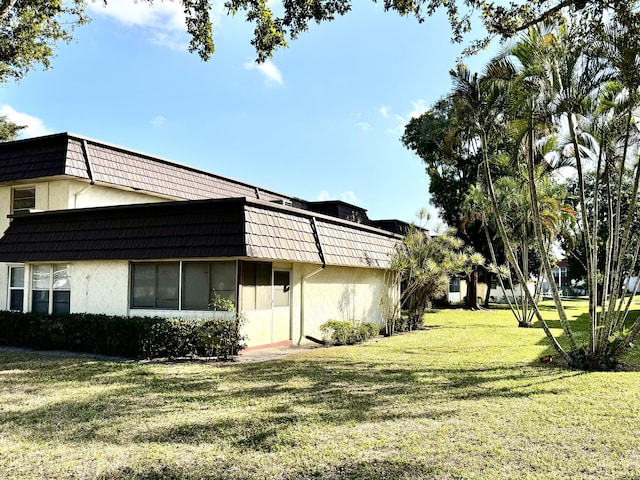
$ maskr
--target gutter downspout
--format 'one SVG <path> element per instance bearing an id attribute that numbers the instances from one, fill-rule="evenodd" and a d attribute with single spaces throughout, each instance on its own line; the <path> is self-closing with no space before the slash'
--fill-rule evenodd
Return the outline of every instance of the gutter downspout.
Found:
<path id="1" fill-rule="evenodd" d="M 77 198 L 88 189 L 95 184 L 94 174 L 88 151 L 87 142 L 83 138 L 82 143 L 82 148 L 84 156 L 88 174 L 90 182 L 89 185 L 85 186 L 74 195 L 74 203 L 73 208 L 77 208 Z"/>
<path id="2" fill-rule="evenodd" d="M 319 237 L 317 227 L 316 218 L 312 217 L 311 225 L 318 250 L 319 257 L 322 263 L 321 267 L 301 277 L 300 298 L 300 336 L 297 344 L 301 344 L 305 337 L 305 284 L 308 279 L 314 276 L 326 268 L 327 265 L 324 254 L 322 244 Z"/>
<path id="3" fill-rule="evenodd" d="M 301 295 L 300 306 L 300 336 L 298 342 L 300 345 L 305 338 L 305 288 L 305 281 L 314 276 L 323 270 L 327 266 L 324 263 L 321 267 L 315 270 L 308 274 L 301 277 L 301 290 L 300 297 Z"/>

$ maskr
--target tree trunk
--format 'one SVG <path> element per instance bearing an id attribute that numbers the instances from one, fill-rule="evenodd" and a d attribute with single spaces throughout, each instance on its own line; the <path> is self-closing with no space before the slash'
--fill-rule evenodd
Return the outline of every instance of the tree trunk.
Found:
<path id="1" fill-rule="evenodd" d="M 484 302 L 484 308 L 489 308 L 491 294 L 492 276 L 494 275 L 487 271 L 486 275 L 487 285 L 485 297 Z"/>
<path id="2" fill-rule="evenodd" d="M 478 310 L 477 293 L 477 289 L 478 275 L 476 267 L 475 266 L 467 277 L 467 284 L 466 307 L 467 309 Z"/>

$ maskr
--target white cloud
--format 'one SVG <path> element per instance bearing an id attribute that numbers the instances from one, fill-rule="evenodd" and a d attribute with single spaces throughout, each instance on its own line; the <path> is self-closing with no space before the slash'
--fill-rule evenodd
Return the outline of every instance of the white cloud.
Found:
<path id="1" fill-rule="evenodd" d="M 323 190 L 317 195 L 316 200 L 318 201 L 322 201 L 333 200 L 334 198 L 333 199 L 331 195 L 327 190 Z"/>
<path id="2" fill-rule="evenodd" d="M 356 126 L 362 130 L 366 131 L 371 129 L 371 125 L 369 123 L 363 122 L 358 122 L 357 121 Z"/>
<path id="3" fill-rule="evenodd" d="M 127 27 L 141 28 L 145 31 L 152 43 L 173 49 L 185 51 L 189 40 L 186 32 L 185 15 L 180 2 L 166 1 L 150 3 L 146 1 L 116 0 L 109 0 L 105 7 L 104 2 L 89 2 L 89 8 L 93 15 L 112 19 Z"/>
<path id="4" fill-rule="evenodd" d="M 28 138 L 46 135 L 53 133 L 54 132 L 45 126 L 44 122 L 40 119 L 22 112 L 17 112 L 15 109 L 8 105 L 0 105 L 0 116 L 6 116 L 8 120 L 20 126 L 26 126 L 26 128 L 20 131 L 19 138 Z"/>
<path id="5" fill-rule="evenodd" d="M 162 116 L 163 115 L 158 115 L 151 120 L 151 125 L 157 128 L 165 124 L 166 122 L 166 117 Z"/>
<path id="6" fill-rule="evenodd" d="M 426 112 L 429 108 L 425 100 L 421 99 L 420 100 L 413 102 L 412 101 L 412 106 L 413 110 L 409 113 L 410 118 L 415 118 L 419 117 Z"/>
<path id="7" fill-rule="evenodd" d="M 434 207 L 433 207 L 427 211 L 427 215 L 424 221 L 426 222 L 424 226 L 431 232 L 438 234 L 443 232 L 447 227 L 443 219 L 441 218 L 439 209 Z"/>
<path id="8" fill-rule="evenodd" d="M 359 199 L 358 199 L 353 191 L 347 191 L 337 195 L 331 194 L 328 190 L 323 190 L 317 195 L 316 200 L 319 201 L 323 201 L 340 200 L 347 203 L 356 205 L 360 203 Z"/>
<path id="9" fill-rule="evenodd" d="M 353 191 L 348 191 L 341 194 L 340 195 L 340 199 L 345 202 L 348 203 L 352 204 L 356 204 L 360 203 L 359 199 L 358 199 Z"/>
<path id="10" fill-rule="evenodd" d="M 408 114 L 403 116 L 396 114 L 390 117 L 390 108 L 386 107 L 381 107 L 379 111 L 386 118 L 391 118 L 395 125 L 387 129 L 387 133 L 394 135 L 402 135 L 406 125 L 410 119 L 419 117 L 430 109 L 425 100 L 419 98 L 419 100 L 411 102 L 411 109 Z"/>
<path id="11" fill-rule="evenodd" d="M 89 8 L 94 14 L 105 17 L 109 17 L 126 26 L 133 26 L 157 29 L 168 31 L 173 30 L 184 30 L 185 26 L 184 19 L 184 14 L 180 2 L 157 2 L 153 4 L 146 2 L 133 2 L 130 0 L 109 0 L 106 6 L 101 2 L 89 2 Z"/>
<path id="12" fill-rule="evenodd" d="M 261 64 L 254 62 L 246 62 L 243 67 L 247 70 L 257 70 L 263 75 L 265 79 L 265 83 L 267 86 L 275 84 L 279 85 L 283 85 L 283 79 L 282 75 L 280 71 L 275 64 L 268 60 Z"/>

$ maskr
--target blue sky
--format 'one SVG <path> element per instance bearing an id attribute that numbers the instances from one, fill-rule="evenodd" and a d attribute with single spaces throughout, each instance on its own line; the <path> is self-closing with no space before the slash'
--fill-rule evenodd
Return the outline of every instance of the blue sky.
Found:
<path id="1" fill-rule="evenodd" d="M 29 127 L 21 138 L 67 131 L 189 165 L 307 200 L 342 200 L 366 208 L 370 218 L 415 221 L 418 209 L 429 208 L 428 179 L 420 160 L 399 142 L 405 125 L 413 115 L 419 115 L 451 88 L 449 73 L 464 45 L 451 44 L 449 25 L 442 13 L 419 24 L 412 18 L 403 18 L 370 1 L 356 0 L 353 12 L 333 22 L 315 25 L 264 65 L 257 65 L 250 42 L 253 28 L 242 16 L 231 17 L 218 10 L 214 11 L 216 52 L 208 63 L 187 52 L 181 9 L 172 2 L 156 2 L 153 7 L 128 0 L 111 0 L 105 9 L 100 1 L 90 7 L 91 23 L 78 29 L 73 43 L 59 47 L 51 70 L 34 69 L 22 81 L 0 87 L 0 114 Z M 473 69 L 480 69 L 489 56 L 482 55 L 464 60 Z"/>

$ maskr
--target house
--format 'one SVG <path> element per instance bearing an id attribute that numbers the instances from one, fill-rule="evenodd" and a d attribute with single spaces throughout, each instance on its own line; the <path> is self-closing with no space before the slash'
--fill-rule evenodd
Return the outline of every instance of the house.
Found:
<path id="1" fill-rule="evenodd" d="M 387 286 L 383 273 L 405 223 L 391 220 L 370 221 L 364 209 L 342 202 L 309 202 L 170 161 L 71 134 L 65 133 L 0 144 L 0 219 L 3 235 L 0 239 L 0 285 L 0 309 L 56 313 L 92 313 L 197 318 L 228 314 L 209 309 L 212 299 L 219 297 L 229 300 L 248 318 L 243 330 L 251 347 L 305 342 L 306 336 L 320 337 L 320 325 L 331 319 L 384 323 L 381 297 L 398 298 L 396 288 Z"/>

